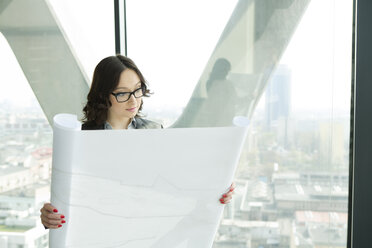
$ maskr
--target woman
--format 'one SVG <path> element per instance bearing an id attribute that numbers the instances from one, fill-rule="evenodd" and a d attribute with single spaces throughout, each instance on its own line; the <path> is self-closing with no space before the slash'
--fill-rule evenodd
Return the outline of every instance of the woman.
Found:
<path id="1" fill-rule="evenodd" d="M 141 112 L 143 105 L 142 96 L 148 97 L 150 93 L 145 79 L 142 74 L 132 60 L 121 55 L 106 57 L 97 65 L 94 72 L 92 84 L 88 96 L 88 100 L 86 105 L 83 109 L 84 115 L 82 130 L 113 129 L 138 129 L 163 128 L 161 124 L 142 118 Z M 59 213 L 56 208 L 49 203 L 45 203 L 40 212 L 41 221 L 45 228 L 56 229 L 60 228 L 66 222 L 64 214 Z M 226 204 L 231 200 L 234 188 L 234 184 L 232 184 L 229 191 L 220 198 L 221 204 Z"/>

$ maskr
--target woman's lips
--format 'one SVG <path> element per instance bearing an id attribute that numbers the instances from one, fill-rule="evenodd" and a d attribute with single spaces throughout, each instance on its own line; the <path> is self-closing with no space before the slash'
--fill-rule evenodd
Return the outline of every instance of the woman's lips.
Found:
<path id="1" fill-rule="evenodd" d="M 126 109 L 126 110 L 131 112 L 135 112 L 136 108 L 135 106 L 134 108 Z"/>

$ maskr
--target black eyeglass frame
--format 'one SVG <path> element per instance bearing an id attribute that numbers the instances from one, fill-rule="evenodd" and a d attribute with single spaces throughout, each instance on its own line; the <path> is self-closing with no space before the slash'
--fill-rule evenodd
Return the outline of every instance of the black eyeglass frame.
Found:
<path id="1" fill-rule="evenodd" d="M 145 94 L 145 89 L 146 91 L 145 87 L 141 86 L 141 87 L 131 92 L 121 92 L 113 93 L 113 92 L 111 93 L 115 98 L 118 103 L 120 103 L 127 102 L 130 98 L 132 95 L 136 98 L 140 98 L 144 96 Z M 128 99 L 124 101 L 119 101 L 118 99 L 118 95 L 121 94 L 125 94 L 125 93 L 129 94 Z M 142 94 L 141 96 L 136 97 L 135 93 L 140 90 L 141 90 Z"/>

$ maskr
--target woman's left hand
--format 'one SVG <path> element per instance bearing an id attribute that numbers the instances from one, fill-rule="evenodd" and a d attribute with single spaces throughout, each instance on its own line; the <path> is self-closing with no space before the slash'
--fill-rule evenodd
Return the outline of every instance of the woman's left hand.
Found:
<path id="1" fill-rule="evenodd" d="M 232 193 L 233 195 L 235 187 L 235 183 L 233 182 L 230 187 L 228 192 L 222 195 L 222 197 L 218 200 L 222 203 L 220 204 L 225 204 L 229 203 L 232 198 Z"/>

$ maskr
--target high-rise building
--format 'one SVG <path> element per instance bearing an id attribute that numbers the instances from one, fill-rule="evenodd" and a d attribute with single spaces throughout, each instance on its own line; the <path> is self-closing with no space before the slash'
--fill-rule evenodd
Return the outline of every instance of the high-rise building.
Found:
<path id="1" fill-rule="evenodd" d="M 277 121 L 281 118 L 287 119 L 290 113 L 291 97 L 291 70 L 285 65 L 278 65 L 267 87 L 265 97 L 265 121 L 268 128 L 273 127 L 277 125 Z"/>
<path id="2" fill-rule="evenodd" d="M 284 65 L 278 65 L 266 89 L 265 98 L 265 124 L 266 130 L 270 131 L 274 129 L 277 133 L 279 142 L 282 147 L 287 147 L 288 143 L 288 131 L 291 102 L 291 71 L 288 66 Z"/>

